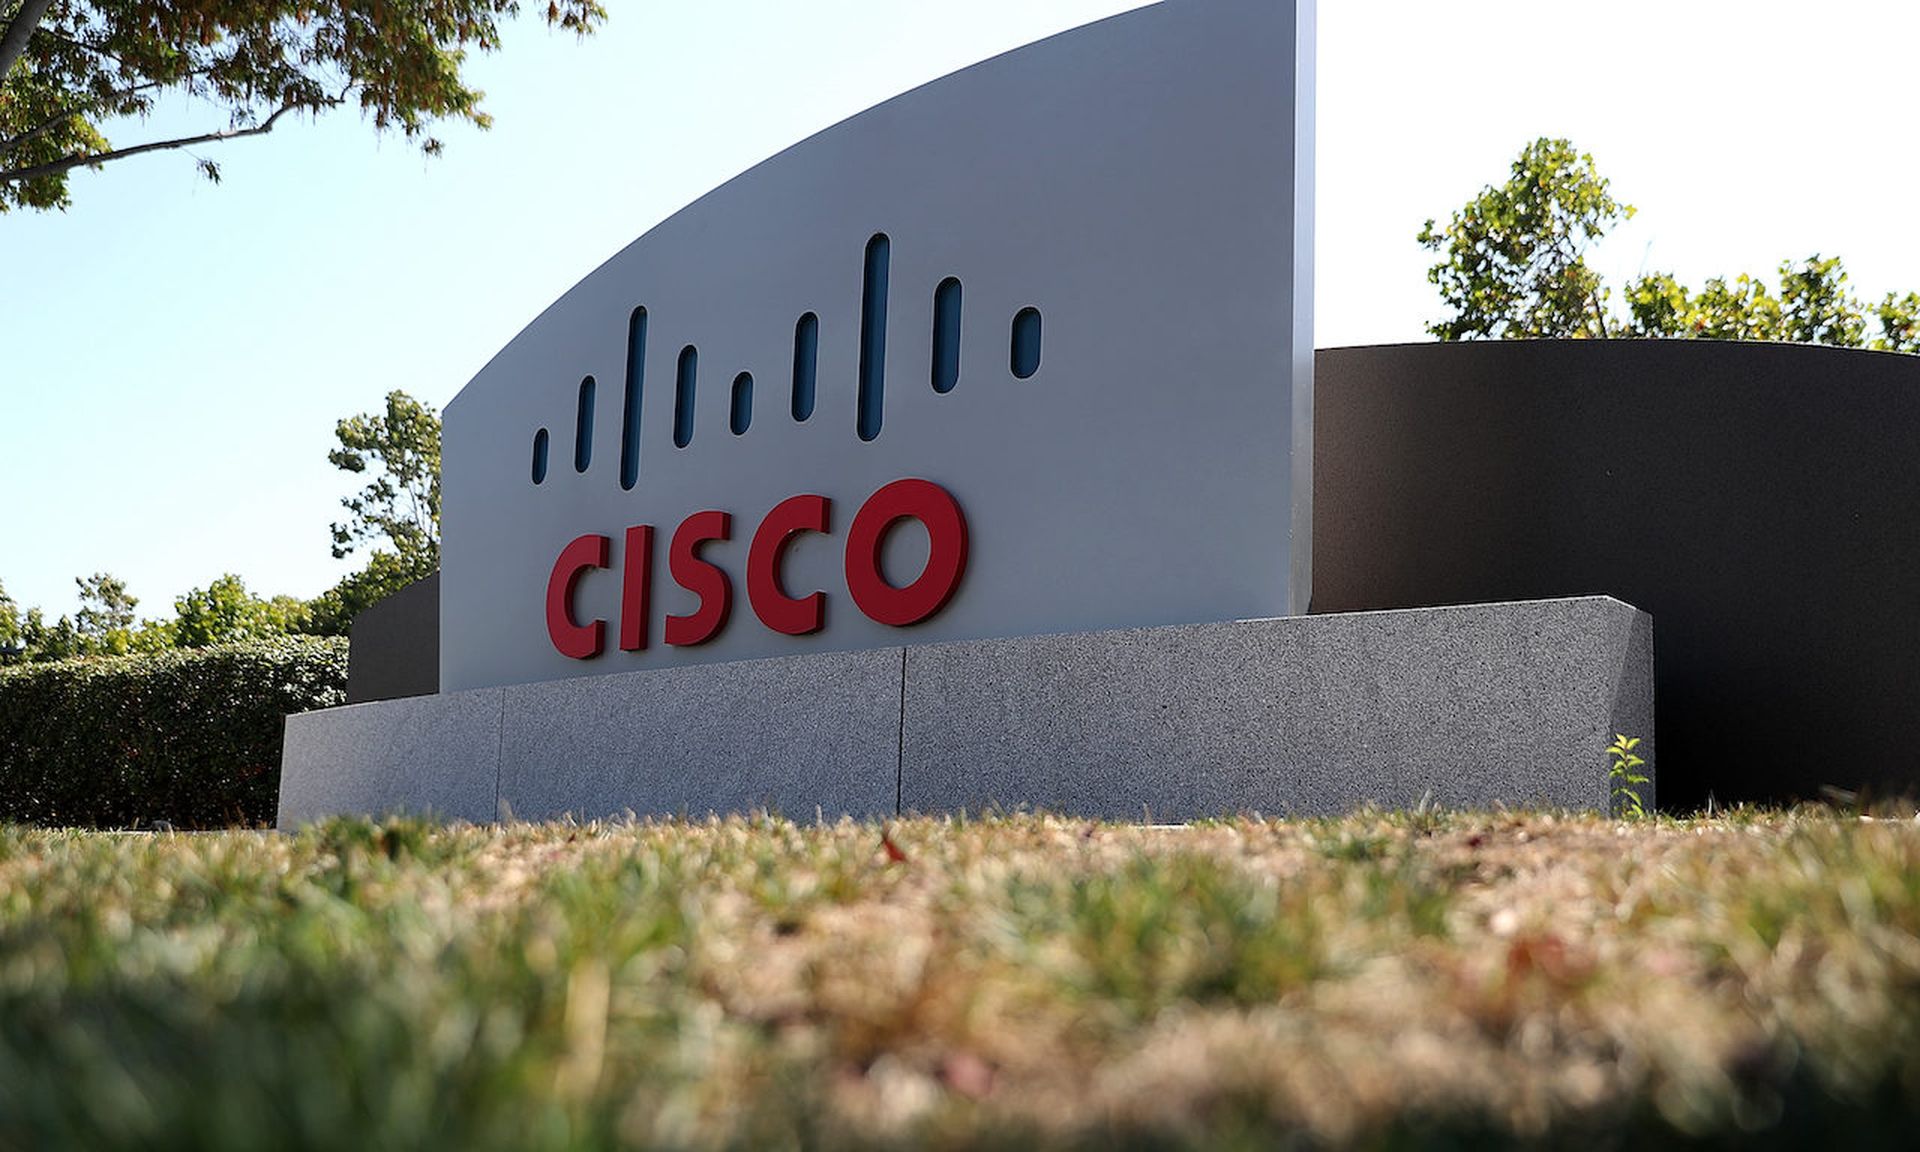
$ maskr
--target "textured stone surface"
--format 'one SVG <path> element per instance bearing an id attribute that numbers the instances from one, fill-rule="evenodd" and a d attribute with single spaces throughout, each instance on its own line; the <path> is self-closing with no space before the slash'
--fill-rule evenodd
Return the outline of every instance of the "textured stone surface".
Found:
<path id="1" fill-rule="evenodd" d="M 288 718 L 281 811 L 283 827 L 334 812 L 430 811 L 465 819 L 581 817 L 777 810 L 797 818 L 1021 806 L 1125 819 L 1179 820 L 1245 811 L 1298 815 L 1341 812 L 1363 804 L 1608 806 L 1606 747 L 1616 732 L 1642 737 L 1650 769 L 1654 744 L 1651 619 L 1609 597 L 1276 619 L 899 648 L 687 667 L 356 705 Z"/>
<path id="2" fill-rule="evenodd" d="M 1621 702 L 1621 691 L 1651 695 L 1651 634 L 1646 617 L 1616 600 L 1598 598 L 1251 621 L 930 646 L 908 649 L 901 773 L 903 810 L 928 812 L 1018 805 L 1117 818 L 1188 819 L 1249 810 L 1294 815 L 1342 812 L 1365 802 L 1404 808 L 1427 798 L 1447 806 L 1536 805 L 1600 808 L 1607 804 L 1606 749 L 1614 726 L 1630 721 L 1650 737 L 1651 700 Z"/>
<path id="3" fill-rule="evenodd" d="M 501 790 L 502 811 L 517 818 L 540 819 L 569 814 L 586 819 L 624 814 L 703 814 L 769 808 L 796 818 L 891 815 L 896 809 L 902 655 L 899 647 L 866 652 L 812 655 L 596 677 L 506 688 Z"/>
<path id="4" fill-rule="evenodd" d="M 290 716 L 286 719 L 278 825 L 286 829 L 327 816 L 346 813 L 376 814 L 408 813 L 479 822 L 495 819 L 503 691 L 491 689 L 360 704 Z"/>

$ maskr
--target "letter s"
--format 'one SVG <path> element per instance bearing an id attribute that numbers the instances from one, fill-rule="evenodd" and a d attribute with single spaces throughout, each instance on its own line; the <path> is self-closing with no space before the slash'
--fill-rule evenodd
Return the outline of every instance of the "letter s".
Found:
<path id="1" fill-rule="evenodd" d="M 700 544 L 710 540 L 728 540 L 730 536 L 730 515 L 724 511 L 706 510 L 687 517 L 675 532 L 669 549 L 669 570 L 675 582 L 701 599 L 696 612 L 683 616 L 668 615 L 665 622 L 664 640 L 670 646 L 694 646 L 708 642 L 724 627 L 730 612 L 732 589 L 726 573 L 717 566 L 700 558 L 696 552 Z"/>

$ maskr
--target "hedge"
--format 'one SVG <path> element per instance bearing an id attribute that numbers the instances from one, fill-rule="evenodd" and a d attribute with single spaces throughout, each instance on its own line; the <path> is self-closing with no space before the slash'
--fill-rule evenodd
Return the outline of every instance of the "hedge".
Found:
<path id="1" fill-rule="evenodd" d="M 345 638 L 280 638 L 148 655 L 81 659 L 0 670 L 0 821 L 84 827 L 152 827 L 162 820 L 181 829 L 269 825 L 276 815 L 284 715 L 344 703 L 348 650 Z"/>

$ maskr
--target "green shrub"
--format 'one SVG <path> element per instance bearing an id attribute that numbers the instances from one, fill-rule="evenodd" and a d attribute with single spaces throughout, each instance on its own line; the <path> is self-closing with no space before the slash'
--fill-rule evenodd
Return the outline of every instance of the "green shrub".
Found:
<path id="1" fill-rule="evenodd" d="M 181 829 L 271 824 L 276 814 L 284 715 L 344 703 L 348 646 L 344 639 L 278 638 L 199 649 L 123 657 L 91 658 L 0 670 L 0 821 L 99 827 L 151 826 L 162 819 Z"/>

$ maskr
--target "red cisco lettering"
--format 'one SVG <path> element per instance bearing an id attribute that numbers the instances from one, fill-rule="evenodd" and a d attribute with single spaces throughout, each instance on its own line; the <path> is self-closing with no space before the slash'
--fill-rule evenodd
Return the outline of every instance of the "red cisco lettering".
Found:
<path id="1" fill-rule="evenodd" d="M 549 635 L 556 649 L 570 658 L 586 659 L 599 655 L 604 647 L 604 622 L 596 619 L 585 625 L 576 624 L 571 613 L 573 590 L 580 576 L 591 568 L 605 568 L 608 564 L 609 538 L 603 535 L 584 535 L 573 540 L 562 550 L 551 572 L 546 595 L 546 618 Z"/>
<path id="2" fill-rule="evenodd" d="M 799 598 L 789 597 L 782 588 L 779 573 L 784 550 L 793 537 L 803 532 L 825 533 L 829 530 L 830 502 L 824 495 L 804 494 L 789 498 L 774 507 L 764 518 L 754 536 L 747 564 L 748 597 L 755 614 L 771 630 L 793 636 L 810 634 L 823 627 L 825 596 L 820 590 Z"/>
<path id="3" fill-rule="evenodd" d="M 620 648 L 627 651 L 644 650 L 648 645 L 648 633 L 652 563 L 653 528 L 650 524 L 629 527 L 626 533 L 622 595 Z"/>
<path id="4" fill-rule="evenodd" d="M 849 529 L 843 564 L 848 592 L 860 612 L 879 623 L 902 628 L 931 618 L 951 600 L 965 572 L 969 549 L 966 517 L 950 493 L 930 481 L 910 477 L 887 484 L 872 494 L 857 512 Z M 799 637 L 824 627 L 827 593 L 817 590 L 799 597 L 788 596 L 780 576 L 786 548 L 802 532 L 830 533 L 831 500 L 815 493 L 785 499 L 766 514 L 754 534 L 746 562 L 747 595 L 755 616 L 770 630 Z M 724 569 L 699 555 L 702 543 L 731 540 L 731 516 L 724 511 L 706 510 L 689 515 L 674 532 L 668 551 L 668 568 L 674 581 L 700 599 L 694 613 L 666 617 L 663 639 L 671 646 L 693 646 L 710 642 L 724 629 L 732 608 L 732 583 Z M 590 659 L 604 651 L 604 621 L 575 624 L 571 603 L 578 578 L 589 568 L 608 568 L 609 537 L 589 534 L 569 543 L 554 566 L 547 590 L 547 629 L 556 649 L 572 659 Z M 626 530 L 619 643 L 622 650 L 635 651 L 647 648 L 653 556 L 653 525 L 635 525 Z M 929 533 L 929 557 L 922 573 L 905 587 L 893 587 L 880 570 L 884 544 L 893 527 L 906 518 L 920 521 Z"/>
<path id="5" fill-rule="evenodd" d="M 901 628 L 925 620 L 940 610 L 956 591 L 968 557 L 967 523 L 955 499 L 944 489 L 926 480 L 910 478 L 894 481 L 875 492 L 860 509 L 850 529 L 846 548 L 845 569 L 850 595 L 864 614 L 878 622 Z M 931 550 L 923 573 L 905 588 L 894 588 L 881 573 L 882 548 L 886 535 L 897 522 L 907 519 L 918 519 L 928 529 Z"/>
<path id="6" fill-rule="evenodd" d="M 676 583 L 700 597 L 700 606 L 688 616 L 667 616 L 664 633 L 666 644 L 674 646 L 696 646 L 712 640 L 725 625 L 731 609 L 732 588 L 725 571 L 698 556 L 698 545 L 711 540 L 730 539 L 731 517 L 727 512 L 708 510 L 690 515 L 675 532 L 669 549 L 669 569 Z"/>

